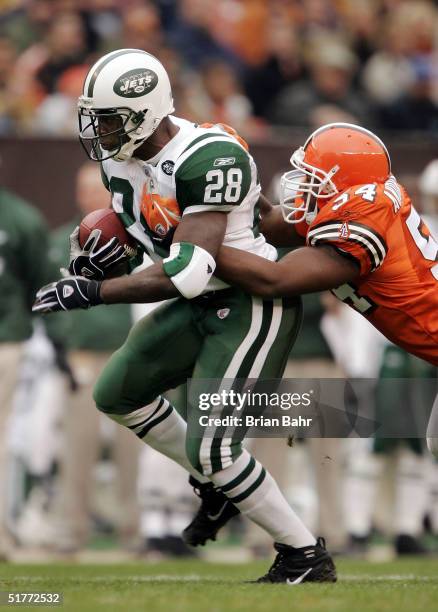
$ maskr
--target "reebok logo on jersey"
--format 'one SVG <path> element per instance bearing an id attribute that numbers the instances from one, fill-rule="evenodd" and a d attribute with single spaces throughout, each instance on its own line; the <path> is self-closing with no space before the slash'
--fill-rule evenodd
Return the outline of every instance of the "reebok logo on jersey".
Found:
<path id="1" fill-rule="evenodd" d="M 339 230 L 339 237 L 344 239 L 348 239 L 350 235 L 350 232 L 349 227 L 347 222 L 344 222 Z"/>
<path id="2" fill-rule="evenodd" d="M 221 319 L 221 320 L 227 318 L 230 313 L 230 309 L 228 308 L 218 309 L 217 314 L 218 318 Z"/>
<path id="3" fill-rule="evenodd" d="M 67 298 L 71 296 L 74 292 L 74 288 L 68 285 L 64 285 L 63 290 L 63 298 Z"/>
<path id="4" fill-rule="evenodd" d="M 220 158 L 216 158 L 214 161 L 213 166 L 216 167 L 232 165 L 236 162 L 234 157 L 222 157 Z"/>

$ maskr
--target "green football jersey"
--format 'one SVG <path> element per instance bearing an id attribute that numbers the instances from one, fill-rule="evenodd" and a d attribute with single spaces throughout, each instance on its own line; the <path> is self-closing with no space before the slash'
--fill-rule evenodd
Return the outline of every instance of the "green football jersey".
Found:
<path id="1" fill-rule="evenodd" d="M 59 274 L 58 268 L 52 264 L 47 255 L 48 249 L 48 229 L 44 220 L 38 210 L 14 194 L 0 187 L 0 343 L 11 342 L 18 342 L 28 339 L 33 332 L 31 307 L 38 289 L 47 283 L 55 280 Z M 57 317 L 51 316 L 43 319 L 50 337 L 60 343 L 64 337 L 64 324 Z"/>
<path id="2" fill-rule="evenodd" d="M 179 131 L 157 155 L 146 162 L 134 157 L 124 163 L 109 159 L 102 162 L 102 174 L 105 185 L 112 195 L 112 207 L 119 216 L 127 230 L 137 241 L 154 261 L 167 257 L 175 229 L 180 219 L 186 215 L 206 211 L 223 211 L 227 213 L 227 225 L 223 244 L 251 252 L 274 261 L 277 256 L 276 249 L 267 243 L 258 230 L 258 215 L 257 204 L 261 189 L 258 179 L 256 166 L 252 157 L 233 136 L 225 132 L 218 126 L 205 128 L 185 120 L 171 116 L 171 121 L 179 127 Z M 208 285 L 208 290 L 220 289 L 228 285 L 213 276 Z"/>

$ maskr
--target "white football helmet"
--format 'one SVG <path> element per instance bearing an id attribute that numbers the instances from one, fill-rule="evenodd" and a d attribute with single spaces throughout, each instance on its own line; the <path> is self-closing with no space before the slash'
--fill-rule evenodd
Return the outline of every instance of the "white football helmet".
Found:
<path id="1" fill-rule="evenodd" d="M 173 100 L 169 78 L 165 69 L 158 59 L 144 51 L 136 49 L 119 49 L 104 56 L 95 63 L 88 73 L 84 83 L 83 92 L 78 101 L 80 140 L 88 156 L 93 160 L 100 161 L 110 158 L 120 161 L 128 160 L 137 148 L 154 132 L 163 118 L 174 112 Z M 113 126 L 105 133 L 99 123 L 99 117 L 101 122 Z M 110 139 L 114 144 L 102 146 L 102 138 Z"/>

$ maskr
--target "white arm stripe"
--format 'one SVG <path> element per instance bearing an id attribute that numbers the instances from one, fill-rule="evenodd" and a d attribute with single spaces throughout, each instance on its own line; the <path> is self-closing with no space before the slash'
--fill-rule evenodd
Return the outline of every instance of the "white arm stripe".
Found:
<path id="1" fill-rule="evenodd" d="M 346 239 L 361 245 L 366 251 L 370 259 L 371 265 L 373 270 L 380 266 L 385 258 L 387 253 L 387 247 L 385 242 L 381 236 L 369 228 L 360 224 L 348 222 L 349 237 Z M 339 231 L 343 224 L 341 223 L 327 223 L 311 230 L 308 234 L 309 243 L 312 247 L 319 241 L 329 242 L 339 240 Z"/>
<path id="2" fill-rule="evenodd" d="M 163 260 L 163 267 L 164 271 L 181 295 L 187 299 L 192 299 L 198 296 L 204 291 L 214 272 L 216 265 L 214 258 L 204 248 L 188 243 L 173 243 L 171 244 L 169 257 Z"/>

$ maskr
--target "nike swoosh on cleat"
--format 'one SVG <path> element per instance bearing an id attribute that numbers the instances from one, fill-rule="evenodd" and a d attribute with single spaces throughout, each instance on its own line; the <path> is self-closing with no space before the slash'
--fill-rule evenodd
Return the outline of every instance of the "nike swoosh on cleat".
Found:
<path id="1" fill-rule="evenodd" d="M 228 502 L 225 502 L 217 514 L 214 515 L 207 513 L 207 518 L 212 521 L 214 521 L 218 519 L 221 515 L 223 512 L 223 511 L 227 505 Z"/>
<path id="2" fill-rule="evenodd" d="M 295 580 L 287 579 L 286 582 L 289 585 L 296 585 L 301 583 L 307 575 L 311 572 L 313 568 L 309 568 L 309 569 L 296 579 Z"/>

